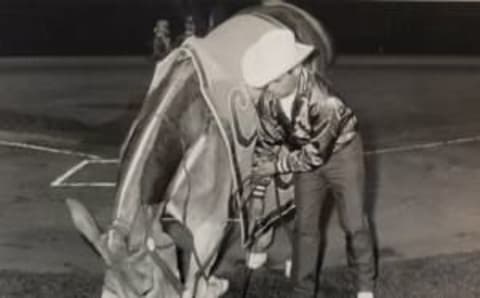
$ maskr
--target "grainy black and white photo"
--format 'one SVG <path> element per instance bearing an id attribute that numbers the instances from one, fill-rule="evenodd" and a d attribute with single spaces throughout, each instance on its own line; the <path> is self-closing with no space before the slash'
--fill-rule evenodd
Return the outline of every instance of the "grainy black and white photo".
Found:
<path id="1" fill-rule="evenodd" d="M 480 298 L 480 90 L 480 1 L 437 0 L 1 0 L 0 9 L 0 298 L 421 298 Z"/>

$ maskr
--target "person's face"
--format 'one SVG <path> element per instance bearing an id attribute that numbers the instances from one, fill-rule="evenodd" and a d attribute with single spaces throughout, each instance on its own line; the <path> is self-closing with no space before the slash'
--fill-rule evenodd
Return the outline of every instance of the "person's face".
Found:
<path id="1" fill-rule="evenodd" d="M 298 73 L 297 68 L 295 68 L 268 84 L 267 90 L 274 94 L 276 97 L 281 98 L 285 97 L 291 94 L 296 89 L 299 77 Z"/>

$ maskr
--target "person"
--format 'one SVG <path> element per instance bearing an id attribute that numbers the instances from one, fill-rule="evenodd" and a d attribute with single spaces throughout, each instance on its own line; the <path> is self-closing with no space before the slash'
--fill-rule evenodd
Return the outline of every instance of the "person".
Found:
<path id="1" fill-rule="evenodd" d="M 172 47 L 171 43 L 171 39 L 169 22 L 165 19 L 161 19 L 157 21 L 153 31 L 154 32 L 153 47 L 153 60 L 158 61 L 162 59 L 168 54 Z"/>
<path id="2" fill-rule="evenodd" d="M 358 120 L 350 108 L 345 105 L 323 78 L 313 72 L 305 61 L 314 54 L 313 46 L 297 42 L 292 31 L 285 29 L 278 29 L 266 33 L 246 50 L 241 62 L 244 81 L 257 99 L 256 105 L 260 120 L 253 162 L 254 189 L 253 194 L 261 199 L 265 196 L 265 192 L 272 179 L 272 175 L 290 173 L 294 174 L 294 201 L 296 205 L 296 213 L 293 239 L 291 280 L 292 284 L 293 297 L 316 297 L 321 258 L 321 240 L 320 216 L 328 191 L 334 194 L 341 224 L 346 236 L 347 250 L 347 257 L 355 272 L 357 298 L 374 298 L 376 271 L 372 234 L 364 207 L 365 177 L 362 142 L 358 127 Z M 288 148 L 288 153 L 283 155 L 278 154 L 280 146 Z"/>

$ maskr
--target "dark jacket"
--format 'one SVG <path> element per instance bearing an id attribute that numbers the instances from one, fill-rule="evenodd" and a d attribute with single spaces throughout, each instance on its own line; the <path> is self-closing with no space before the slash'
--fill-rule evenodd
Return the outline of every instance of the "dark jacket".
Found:
<path id="1" fill-rule="evenodd" d="M 356 136 L 358 124 L 356 116 L 330 89 L 322 79 L 314 75 L 304 67 L 301 73 L 290 119 L 280 107 L 280 101 L 270 93 L 263 94 L 257 106 L 260 119 L 260 126 L 254 154 L 254 164 L 263 162 L 267 160 L 274 161 L 276 166 L 276 173 L 307 172 L 325 164 L 331 155 L 345 146 Z M 263 179 L 258 185 L 261 191 L 270 183 L 270 179 Z M 288 147 L 288 154 L 278 155 L 281 145 Z"/>

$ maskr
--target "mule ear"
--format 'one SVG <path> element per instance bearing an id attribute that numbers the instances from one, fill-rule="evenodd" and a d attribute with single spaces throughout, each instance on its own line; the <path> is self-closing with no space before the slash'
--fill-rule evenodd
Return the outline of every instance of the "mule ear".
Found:
<path id="1" fill-rule="evenodd" d="M 74 199 L 67 198 L 66 201 L 72 220 L 75 226 L 81 233 L 95 248 L 102 257 L 106 260 L 108 259 L 108 253 L 102 240 L 102 236 L 100 231 L 98 225 L 88 209 L 84 205 L 78 201 Z"/>

